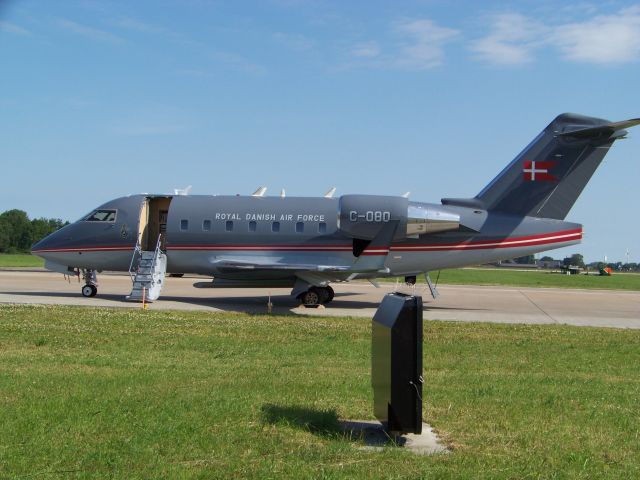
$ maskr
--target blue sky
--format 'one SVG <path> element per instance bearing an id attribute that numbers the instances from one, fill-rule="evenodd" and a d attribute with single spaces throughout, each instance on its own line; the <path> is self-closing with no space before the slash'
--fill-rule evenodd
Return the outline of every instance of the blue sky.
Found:
<path id="1" fill-rule="evenodd" d="M 0 211 L 19 207 L 31 215 L 73 219 L 112 197 L 141 192 L 163 193 L 192 184 L 194 194 L 247 194 L 264 184 L 274 196 L 284 187 L 288 195 L 319 196 L 335 185 L 338 193 L 410 194 L 413 200 L 438 202 L 440 198 L 474 196 L 558 113 L 569 111 L 616 120 L 640 117 L 640 3 L 620 1 L 579 2 L 547 1 L 494 2 L 421 0 L 400 2 L 287 0 L 239 1 L 21 1 L 0 2 Z M 611 151 L 567 218 L 585 225 L 584 244 L 550 254 L 559 257 L 580 251 L 589 260 L 623 260 L 640 261 L 640 228 L 636 199 L 640 181 L 640 127 Z"/>

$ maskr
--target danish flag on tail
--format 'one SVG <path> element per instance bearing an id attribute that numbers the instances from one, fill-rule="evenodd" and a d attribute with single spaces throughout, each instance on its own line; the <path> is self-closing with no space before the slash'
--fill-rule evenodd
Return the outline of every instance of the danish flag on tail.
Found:
<path id="1" fill-rule="evenodd" d="M 524 160 L 523 177 L 525 181 L 533 182 L 538 181 L 556 181 L 558 180 L 556 176 L 550 173 L 550 169 L 556 165 L 556 162 L 550 161 L 538 161 Z"/>

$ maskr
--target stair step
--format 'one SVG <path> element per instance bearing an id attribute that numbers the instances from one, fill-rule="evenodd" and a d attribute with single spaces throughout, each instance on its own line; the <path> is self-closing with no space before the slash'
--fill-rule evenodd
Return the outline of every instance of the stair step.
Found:
<path id="1" fill-rule="evenodd" d="M 127 297 L 128 300 L 137 301 L 141 301 L 143 297 L 143 290 L 146 302 L 151 302 L 159 297 L 161 290 L 163 286 L 167 263 L 166 255 L 161 252 L 151 251 L 142 251 L 136 267 L 131 293 Z"/>

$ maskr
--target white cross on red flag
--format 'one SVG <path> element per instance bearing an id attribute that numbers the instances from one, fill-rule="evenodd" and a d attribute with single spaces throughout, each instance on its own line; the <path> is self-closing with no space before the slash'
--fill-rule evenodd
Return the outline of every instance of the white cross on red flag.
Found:
<path id="1" fill-rule="evenodd" d="M 538 161 L 524 160 L 523 177 L 525 181 L 535 182 L 536 181 L 557 181 L 557 177 L 549 172 L 556 164 L 556 162 L 550 161 Z"/>

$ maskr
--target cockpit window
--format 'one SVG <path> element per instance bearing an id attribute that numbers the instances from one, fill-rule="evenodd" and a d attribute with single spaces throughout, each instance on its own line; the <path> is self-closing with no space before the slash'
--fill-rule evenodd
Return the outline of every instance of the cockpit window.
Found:
<path id="1" fill-rule="evenodd" d="M 100 210 L 95 210 L 88 215 L 82 219 L 84 221 L 99 222 L 115 222 L 117 210 L 98 209 Z"/>

